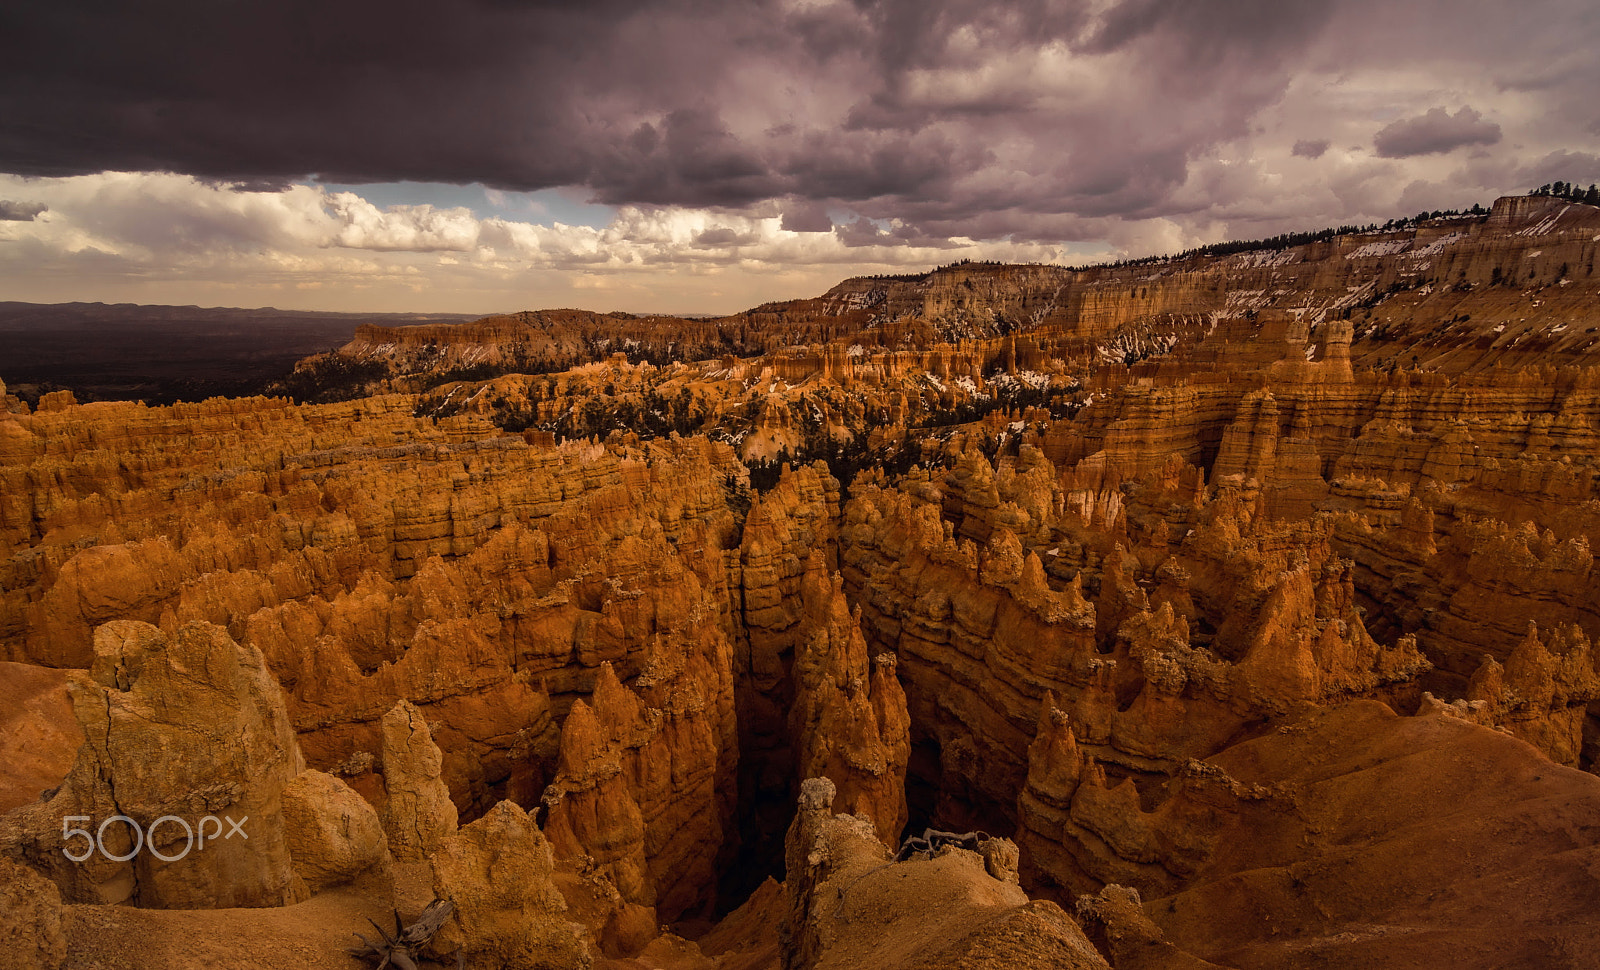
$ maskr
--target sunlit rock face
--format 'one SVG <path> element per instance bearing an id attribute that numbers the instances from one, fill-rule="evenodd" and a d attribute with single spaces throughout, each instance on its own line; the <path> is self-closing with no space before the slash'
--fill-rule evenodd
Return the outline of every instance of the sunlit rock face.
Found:
<path id="1" fill-rule="evenodd" d="M 12 921 L 49 956 L 79 908 L 120 901 L 144 908 L 279 907 L 364 892 L 416 915 L 431 890 L 456 902 L 428 953 L 490 967 L 636 960 L 674 966 L 1411 966 L 1427 951 L 1460 966 L 1535 965 L 1600 944 L 1584 903 L 1600 894 L 1596 541 L 1600 540 L 1600 379 L 1594 207 L 1503 199 L 1491 214 L 1279 248 L 1085 270 L 965 264 L 914 277 L 848 280 L 821 297 L 712 321 L 547 312 L 412 329 L 363 328 L 334 356 L 363 363 L 377 392 L 339 405 L 256 398 L 164 407 L 8 399 L 0 420 L 0 669 L 2 745 L 0 851 L 58 893 Z M 189 816 L 249 814 L 249 853 L 221 845 L 199 865 L 62 856 L 62 818 Z M 310 379 L 335 373 L 327 356 L 303 363 Z"/>

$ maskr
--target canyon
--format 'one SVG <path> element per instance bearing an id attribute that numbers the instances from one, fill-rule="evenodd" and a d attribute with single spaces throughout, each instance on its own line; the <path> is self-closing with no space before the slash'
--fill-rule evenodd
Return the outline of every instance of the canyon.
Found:
<path id="1" fill-rule="evenodd" d="M 703 320 L 554 310 L 404 327 L 362 324 L 341 348 L 300 361 L 289 397 L 218 398 L 168 406 L 0 396 L 0 967 L 355 966 L 350 935 L 448 898 L 454 914 L 415 959 L 464 967 L 752 968 L 1593 966 L 1600 895 L 1600 573 L 1600 208 L 1532 195 L 1498 200 L 1490 211 L 1284 245 L 1086 268 L 960 263 L 915 276 L 849 279 L 821 296 Z M 205 818 L 247 818 L 248 840 L 206 836 Z M 87 824 L 87 857 L 66 836 Z"/>

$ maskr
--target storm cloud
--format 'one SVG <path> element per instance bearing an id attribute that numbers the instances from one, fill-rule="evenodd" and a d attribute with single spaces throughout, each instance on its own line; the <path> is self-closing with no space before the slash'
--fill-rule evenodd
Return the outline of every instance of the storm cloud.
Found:
<path id="1" fill-rule="evenodd" d="M 613 210 L 720 211 L 846 251 L 895 247 L 931 254 L 977 241 L 1124 253 L 1392 217 L 1422 191 L 1468 203 L 1531 188 L 1535 172 L 1586 183 L 1600 177 L 1586 165 L 1600 153 L 1600 60 L 1590 56 L 1600 34 L 1589 0 L 1530 0 L 1513 8 L 1488 0 L 592 0 L 352 0 L 332 6 L 303 0 L 158 0 L 138 5 L 66 0 L 0 9 L 0 173 L 41 180 L 115 173 L 172 173 L 248 194 L 322 184 L 339 191 L 294 195 L 339 231 L 315 237 L 343 250 L 457 257 L 490 245 L 482 221 L 439 193 L 384 207 L 360 195 L 364 184 L 477 185 L 508 193 L 561 189 Z M 63 216 L 109 246 L 166 244 L 183 253 L 220 234 L 265 232 L 225 201 L 203 195 L 205 212 L 120 197 L 103 215 L 84 205 Z M 681 258 L 715 260 L 738 241 L 725 224 L 683 238 Z"/>
<path id="2" fill-rule="evenodd" d="M 1421 116 L 1399 120 L 1378 131 L 1374 137 L 1374 145 L 1380 157 L 1399 158 L 1447 152 L 1470 145 L 1493 145 L 1502 139 L 1502 130 L 1498 124 L 1484 119 L 1480 113 L 1464 105 L 1451 115 L 1443 107 L 1434 107 Z"/>
<path id="3" fill-rule="evenodd" d="M 0 199 L 0 221 L 31 221 L 47 210 L 47 206 L 41 203 L 18 202 Z"/>
<path id="4" fill-rule="evenodd" d="M 170 171 L 264 185 L 318 175 L 333 182 L 476 182 L 509 190 L 583 184 L 609 204 L 740 205 L 775 197 L 924 204 L 918 219 L 954 220 L 1014 206 L 1087 215 L 1155 212 L 1188 175 L 1188 161 L 1221 142 L 1248 134 L 1255 113 L 1282 98 L 1298 65 L 1326 35 L 1347 29 L 1367 3 L 1252 0 L 992 3 L 985 0 L 791 0 L 564 3 L 505 0 L 205 3 L 165 0 L 152 4 L 22 4 L 2 15 L 0 54 L 0 171 L 59 176 L 110 170 Z M 1379 155 L 1401 157 L 1491 141 L 1494 125 L 1467 107 L 1448 117 L 1441 109 L 1393 124 L 1378 135 Z"/>

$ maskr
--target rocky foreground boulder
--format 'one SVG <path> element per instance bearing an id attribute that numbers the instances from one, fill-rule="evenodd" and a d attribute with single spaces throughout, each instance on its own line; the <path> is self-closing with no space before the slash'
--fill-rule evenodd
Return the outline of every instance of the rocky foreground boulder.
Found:
<path id="1" fill-rule="evenodd" d="M 392 843 L 388 840 L 374 807 L 341 780 L 318 770 L 306 770 L 297 775 L 281 792 L 285 833 L 291 864 L 306 897 L 337 886 L 360 882 L 369 883 L 371 890 L 382 897 L 392 894 Z"/>
<path id="2" fill-rule="evenodd" d="M 780 930 L 783 970 L 829 970 L 868 966 L 887 968 L 1001 966 L 1023 970 L 1108 968 L 1107 964 L 1075 922 L 1056 903 L 1030 899 L 1014 880 L 996 877 L 983 853 L 947 846 L 903 860 L 879 840 L 870 817 L 832 813 L 836 790 L 826 778 L 811 778 L 802 785 L 798 811 L 786 838 L 786 910 Z"/>
<path id="3" fill-rule="evenodd" d="M 50 797 L 0 819 L 0 843 L 49 874 L 68 900 L 175 908 L 284 905 L 300 898 L 285 837 L 282 791 L 305 767 L 278 686 L 257 650 L 237 644 L 220 628 L 202 622 L 186 625 L 169 637 L 150 624 L 117 620 L 96 630 L 94 666 L 72 680 L 74 712 L 86 738 L 71 772 Z"/>
<path id="4" fill-rule="evenodd" d="M 66 940 L 62 925 L 61 898 L 57 887 L 40 874 L 21 864 L 0 857 L 0 967 L 4 970 L 59 970 L 67 955 Z"/>
<path id="5" fill-rule="evenodd" d="M 440 956 L 454 959 L 459 951 L 473 970 L 582 970 L 592 963 L 583 927 L 566 920 L 567 905 L 553 880 L 555 865 L 551 847 L 528 814 L 510 802 L 501 802 L 482 817 L 442 840 L 433 856 L 435 896 L 453 901 L 456 915 L 433 944 Z"/>

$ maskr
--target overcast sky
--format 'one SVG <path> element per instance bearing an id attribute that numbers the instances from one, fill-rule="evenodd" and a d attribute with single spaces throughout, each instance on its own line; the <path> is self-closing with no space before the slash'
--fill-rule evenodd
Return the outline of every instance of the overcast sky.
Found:
<path id="1" fill-rule="evenodd" d="M 0 299 L 479 312 L 550 306 L 713 313 L 819 292 L 850 274 L 920 269 L 962 258 L 1080 262 L 1487 202 L 1553 180 L 1600 182 L 1600 5 L 1591 0 L 1073 0 L 997 4 L 991 0 L 764 0 L 383 2 L 25 0 L 0 6 Z"/>

